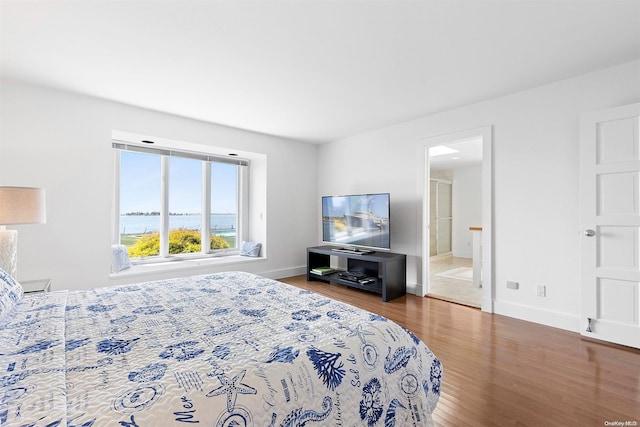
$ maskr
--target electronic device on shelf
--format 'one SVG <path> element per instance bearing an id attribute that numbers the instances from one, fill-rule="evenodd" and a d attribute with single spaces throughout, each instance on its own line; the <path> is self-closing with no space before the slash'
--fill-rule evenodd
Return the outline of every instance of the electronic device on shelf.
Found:
<path id="1" fill-rule="evenodd" d="M 350 272 L 341 272 L 340 277 L 345 280 L 352 282 L 356 282 L 360 284 L 366 285 L 376 283 L 376 278 L 370 277 L 363 273 L 359 272 Z"/>
<path id="2" fill-rule="evenodd" d="M 337 196 L 322 196 L 322 212 L 323 242 L 338 245 L 335 250 L 347 253 L 360 255 L 373 253 L 374 250 L 390 250 L 390 193 L 378 193 L 374 194 L 360 194 Z"/>
<path id="3" fill-rule="evenodd" d="M 346 271 L 339 273 L 339 274 L 342 279 L 354 282 L 358 282 L 363 279 L 367 278 L 366 274 L 359 272 L 355 272 Z"/>

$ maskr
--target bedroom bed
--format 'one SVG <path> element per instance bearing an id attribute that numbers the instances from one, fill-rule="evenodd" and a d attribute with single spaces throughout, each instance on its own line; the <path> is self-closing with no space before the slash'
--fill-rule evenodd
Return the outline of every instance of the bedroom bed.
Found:
<path id="1" fill-rule="evenodd" d="M 0 371 L 0 425 L 33 426 L 166 426 L 192 424 L 212 426 L 431 426 L 431 414 L 439 399 L 442 370 L 441 362 L 413 333 L 383 317 L 268 278 L 241 272 L 229 272 L 78 291 L 61 291 L 23 296 L 18 284 L 0 269 Z"/>

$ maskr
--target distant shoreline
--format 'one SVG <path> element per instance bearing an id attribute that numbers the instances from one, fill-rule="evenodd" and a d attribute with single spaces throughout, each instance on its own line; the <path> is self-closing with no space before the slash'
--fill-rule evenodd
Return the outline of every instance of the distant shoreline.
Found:
<path id="1" fill-rule="evenodd" d="M 148 234 L 153 232 L 157 232 L 160 228 L 160 215 L 152 215 L 151 212 L 146 215 L 128 215 L 124 214 L 120 215 L 120 234 L 125 235 L 131 235 Z M 217 214 L 211 214 L 210 221 L 211 231 L 220 234 L 235 234 L 237 229 L 237 219 L 236 214 Z M 200 230 L 202 227 L 200 214 L 181 214 L 179 215 L 169 214 L 169 225 L 170 229 Z"/>
<path id="2" fill-rule="evenodd" d="M 130 212 L 119 215 L 122 217 L 125 216 L 129 217 L 134 216 L 160 216 L 160 212 L 148 212 L 144 213 L 140 212 Z M 169 216 L 200 216 L 200 213 L 169 213 Z M 235 213 L 211 213 L 212 217 L 214 215 L 224 216 L 235 215 Z"/>

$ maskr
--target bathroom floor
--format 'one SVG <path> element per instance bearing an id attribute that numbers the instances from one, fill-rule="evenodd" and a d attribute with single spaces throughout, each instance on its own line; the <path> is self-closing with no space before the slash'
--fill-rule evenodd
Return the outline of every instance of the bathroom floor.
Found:
<path id="1" fill-rule="evenodd" d="M 481 306 L 482 289 L 473 286 L 471 270 L 472 266 L 472 259 L 454 257 L 450 255 L 430 257 L 429 291 L 428 296 L 478 308 Z"/>

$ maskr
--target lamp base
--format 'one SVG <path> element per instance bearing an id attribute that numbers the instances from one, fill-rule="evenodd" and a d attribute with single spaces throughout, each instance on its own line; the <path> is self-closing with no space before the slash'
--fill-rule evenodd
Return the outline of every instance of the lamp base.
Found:
<path id="1" fill-rule="evenodd" d="M 0 230 L 0 267 L 3 270 L 15 279 L 17 275 L 17 250 L 18 234 L 17 230 Z"/>

